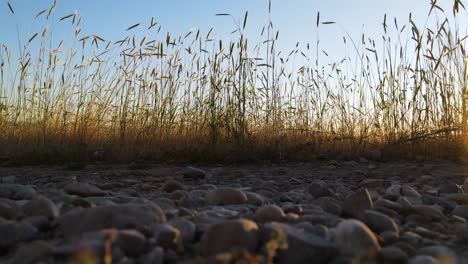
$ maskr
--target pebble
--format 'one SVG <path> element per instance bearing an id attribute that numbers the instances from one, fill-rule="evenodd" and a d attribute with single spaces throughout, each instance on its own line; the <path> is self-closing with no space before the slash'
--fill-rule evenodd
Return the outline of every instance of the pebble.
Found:
<path id="1" fill-rule="evenodd" d="M 414 257 L 409 260 L 408 264 L 442 264 L 437 259 L 430 256 L 419 255 Z"/>
<path id="2" fill-rule="evenodd" d="M 422 255 L 431 256 L 440 261 L 443 263 L 457 263 L 457 258 L 454 252 L 450 249 L 444 246 L 438 245 L 434 245 L 436 246 L 430 246 L 418 249 L 416 253 L 418 255 Z"/>
<path id="3" fill-rule="evenodd" d="M 93 185 L 87 183 L 77 182 L 73 182 L 68 184 L 64 187 L 64 191 L 69 194 L 72 194 L 84 197 L 91 196 L 102 196 L 107 195 L 107 192 Z"/>
<path id="4" fill-rule="evenodd" d="M 366 210 L 364 216 L 363 220 L 366 225 L 372 230 L 378 234 L 383 232 L 390 231 L 397 233 L 399 233 L 399 229 L 397 225 L 393 219 L 382 213 L 372 210 Z"/>
<path id="5" fill-rule="evenodd" d="M 281 249 L 279 251 L 276 259 L 278 263 L 284 264 L 289 263 L 314 263 L 323 264 L 328 263 L 334 257 L 337 252 L 336 246 L 332 243 L 323 238 L 283 223 L 269 223 L 262 226 L 261 235 L 262 244 L 266 244 L 270 241 L 280 241 L 284 238 L 287 244 L 287 248 Z"/>
<path id="6" fill-rule="evenodd" d="M 385 199 L 379 199 L 375 202 L 375 206 L 377 207 L 381 207 L 390 209 L 400 213 L 402 213 L 407 210 L 404 207 L 404 206 L 398 203 Z"/>
<path id="7" fill-rule="evenodd" d="M 196 180 L 204 179 L 206 176 L 206 172 L 203 170 L 188 166 L 183 172 L 183 176 L 185 179 Z"/>
<path id="8" fill-rule="evenodd" d="M 231 220 L 212 225 L 208 229 L 203 235 L 200 246 L 202 254 L 206 256 L 211 256 L 228 251 L 234 248 L 241 248 L 249 251 L 250 252 L 254 252 L 258 245 L 259 241 L 259 228 L 255 222 L 245 219 L 239 219 L 235 220 Z"/>
<path id="9" fill-rule="evenodd" d="M 381 264 L 396 264 L 407 263 L 408 261 L 408 256 L 404 251 L 397 247 L 394 247 L 390 246 L 388 247 L 384 247 L 379 251 L 378 256 Z"/>
<path id="10" fill-rule="evenodd" d="M 280 222 L 285 220 L 286 216 L 284 210 L 279 207 L 275 205 L 266 205 L 266 206 L 259 207 L 255 213 L 255 218 L 256 222 L 262 223 L 267 222 Z"/>
<path id="11" fill-rule="evenodd" d="M 464 192 L 468 192 L 468 177 L 466 177 L 463 184 L 463 189 L 466 191 Z"/>
<path id="12" fill-rule="evenodd" d="M 401 186 L 397 184 L 395 184 L 391 185 L 388 189 L 384 192 L 388 195 L 399 197 L 401 194 Z"/>
<path id="13" fill-rule="evenodd" d="M 180 231 L 176 228 L 169 224 L 161 224 L 156 226 L 154 233 L 154 238 L 155 236 L 158 246 L 165 248 L 174 248 L 178 245 L 180 237 Z"/>
<path id="14" fill-rule="evenodd" d="M 27 200 L 32 199 L 35 195 L 36 197 L 36 192 L 32 187 L 19 184 L 12 184 L 6 183 L 4 184 L 0 184 L 0 198 L 4 198 L 14 200 Z"/>
<path id="15" fill-rule="evenodd" d="M 0 217 L 10 220 L 14 220 L 18 218 L 23 215 L 23 213 L 20 206 L 16 203 L 17 202 L 12 200 L 1 198 L 0 199 Z"/>
<path id="16" fill-rule="evenodd" d="M 165 213 L 156 205 L 130 204 L 126 204 L 124 205 L 114 205 L 91 208 L 73 210 L 57 218 L 54 224 L 57 226 L 56 231 L 60 234 L 67 236 L 75 235 L 86 232 L 95 231 L 107 228 L 141 228 L 145 226 L 149 226 L 166 221 Z"/>
<path id="17" fill-rule="evenodd" d="M 316 204 L 320 207 L 326 212 L 336 215 L 341 215 L 343 210 L 341 205 L 339 201 L 330 197 L 321 197 L 314 201 L 315 205 Z"/>
<path id="18" fill-rule="evenodd" d="M 362 181 L 359 184 L 360 187 L 365 188 L 371 189 L 372 188 L 379 188 L 384 187 L 385 183 L 386 182 L 382 179 L 366 179 Z"/>
<path id="19" fill-rule="evenodd" d="M 366 210 L 374 208 L 373 207 L 373 203 L 371 199 L 370 195 L 367 189 L 363 188 L 361 188 L 353 194 L 346 199 L 343 203 L 342 207 L 343 213 L 356 218 L 359 219 L 363 219 Z"/>
<path id="20" fill-rule="evenodd" d="M 468 220 L 468 205 L 458 205 L 460 206 L 456 206 L 454 210 L 452 211 L 452 215 L 460 216 L 461 217 L 467 220 Z"/>
<path id="21" fill-rule="evenodd" d="M 445 194 L 462 193 L 463 193 L 463 187 L 458 185 L 459 184 L 452 183 L 448 183 L 443 185 L 438 188 L 438 195 Z"/>
<path id="22" fill-rule="evenodd" d="M 26 216 L 44 216 L 50 219 L 54 219 L 59 216 L 59 208 L 49 199 L 43 196 L 38 196 L 28 202 L 24 205 L 22 206 L 22 210 Z"/>
<path id="23" fill-rule="evenodd" d="M 301 205 L 293 204 L 286 204 L 288 205 L 283 205 L 282 208 L 285 213 L 293 213 L 299 215 L 301 215 L 302 214 L 304 210 L 302 206 Z"/>
<path id="24" fill-rule="evenodd" d="M 266 199 L 261 195 L 253 192 L 247 191 L 245 193 L 247 198 L 247 202 L 245 203 L 251 204 L 256 206 L 260 206 L 265 204 L 266 203 Z"/>
<path id="25" fill-rule="evenodd" d="M 178 181 L 170 180 L 163 185 L 162 189 L 164 192 L 171 193 L 178 190 L 184 190 L 184 185 Z"/>
<path id="26" fill-rule="evenodd" d="M 223 205 L 238 204 L 242 204 L 247 202 L 247 197 L 245 193 L 237 189 L 226 187 L 222 187 L 214 190 L 209 191 L 206 195 L 205 198 L 206 203 L 210 205 Z"/>
<path id="27" fill-rule="evenodd" d="M 183 243 L 187 244 L 192 242 L 195 240 L 196 230 L 196 226 L 192 221 L 182 218 L 175 218 L 177 219 L 173 219 L 168 222 L 171 226 L 175 227 L 180 233 L 180 237 Z"/>
<path id="28" fill-rule="evenodd" d="M 379 234 L 379 235 L 381 239 L 382 244 L 385 245 L 389 245 L 396 242 L 400 238 L 399 233 L 400 232 L 390 231 L 385 231 Z"/>
<path id="29" fill-rule="evenodd" d="M 467 223 L 457 223 L 453 224 L 456 236 L 459 241 L 463 243 L 468 243 L 468 227 Z"/>
<path id="30" fill-rule="evenodd" d="M 138 263 L 145 264 L 163 264 L 164 262 L 164 252 L 163 248 L 159 247 L 155 247 L 147 254 L 142 257 L 140 262 Z"/>
<path id="31" fill-rule="evenodd" d="M 413 212 L 422 216 L 428 221 L 439 221 L 445 219 L 445 216 L 441 210 L 435 206 L 425 205 L 416 205 L 411 207 L 411 208 Z"/>
<path id="32" fill-rule="evenodd" d="M 415 197 L 420 198 L 421 196 L 417 190 L 412 187 L 408 185 L 404 185 L 402 186 L 401 187 L 401 193 L 403 196 L 410 197 Z"/>
<path id="33" fill-rule="evenodd" d="M 338 224 L 333 231 L 335 240 L 341 252 L 344 254 L 356 257 L 357 256 L 361 257 L 365 255 L 370 256 L 377 254 L 380 249 L 380 245 L 375 235 L 365 224 L 358 220 L 351 219 L 349 220 L 345 220 Z"/>
<path id="34" fill-rule="evenodd" d="M 54 247 L 45 241 L 38 240 L 25 244 L 21 245 L 16 251 L 10 263 L 19 264 L 28 264 L 43 263 L 54 253 L 55 249 Z"/>
<path id="35" fill-rule="evenodd" d="M 0 224 L 0 232 L 1 236 L 0 243 L 0 249 L 8 248 L 13 246 L 20 242 L 26 242 L 31 241 L 37 237 L 39 231 L 33 226 L 27 223 L 21 222 L 5 222 Z"/>
<path id="36" fill-rule="evenodd" d="M 1 181 L 3 182 L 1 183 L 12 184 L 16 183 L 16 176 L 4 176 L 6 177 L 2 177 Z"/>
<path id="37" fill-rule="evenodd" d="M 120 230 L 117 235 L 117 237 L 113 243 L 118 246 L 124 250 L 127 255 L 132 256 L 140 256 L 145 251 L 146 241 L 146 237 L 142 233 L 138 231 L 133 229 L 127 230 Z"/>
<path id="38" fill-rule="evenodd" d="M 448 199 L 451 200 L 452 200 L 460 204 L 468 205 L 468 193 L 452 193 L 454 194 L 449 194 L 444 197 Z"/>
<path id="39" fill-rule="evenodd" d="M 310 194 L 315 198 L 319 198 L 325 196 L 331 196 L 332 194 L 332 192 L 328 189 L 324 183 L 320 181 L 317 181 L 310 184 L 307 189 L 309 194 Z"/>

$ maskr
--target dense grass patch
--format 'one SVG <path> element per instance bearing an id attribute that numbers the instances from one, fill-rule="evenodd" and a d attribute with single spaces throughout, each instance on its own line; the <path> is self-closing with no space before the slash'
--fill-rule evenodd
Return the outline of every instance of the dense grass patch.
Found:
<path id="1" fill-rule="evenodd" d="M 119 40 L 106 40 L 96 35 L 83 35 L 80 25 L 81 17 L 75 14 L 66 15 L 59 21 L 51 21 L 55 5 L 38 14 L 37 19 L 44 22 L 44 29 L 21 40 L 19 58 L 12 57 L 11 49 L 4 44 L 0 52 L 0 155 L 16 160 L 55 161 L 94 159 L 117 160 L 208 160 L 307 159 L 315 157 L 351 157 L 379 149 L 385 157 L 408 158 L 423 156 L 434 158 L 452 158 L 461 156 L 467 150 L 467 90 L 468 62 L 465 49 L 466 37 L 455 23 L 457 16 L 466 16 L 461 0 L 454 0 L 453 10 L 442 10 L 434 0 L 428 8 L 428 24 L 420 28 L 410 17 L 405 26 L 385 16 L 381 36 L 352 39 L 344 33 L 343 44 L 355 51 L 337 62 L 331 62 L 319 42 L 305 43 L 287 54 L 276 49 L 279 34 L 269 22 L 261 32 L 262 43 L 251 44 L 244 33 L 248 18 L 247 12 L 228 43 L 211 37 L 212 31 L 194 31 L 178 37 L 163 33 L 155 20 L 128 26 L 126 38 Z M 75 38 L 64 42 L 55 40 L 49 28 L 52 23 L 71 23 Z M 339 27 L 331 22 L 323 22 L 317 13 L 317 29 Z M 135 35 L 132 30 L 146 26 L 152 38 Z"/>

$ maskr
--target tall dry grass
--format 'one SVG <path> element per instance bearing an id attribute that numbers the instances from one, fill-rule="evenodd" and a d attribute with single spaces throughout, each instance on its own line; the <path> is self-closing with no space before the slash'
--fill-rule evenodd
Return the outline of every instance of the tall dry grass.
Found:
<path id="1" fill-rule="evenodd" d="M 418 155 L 447 158 L 461 155 L 467 149 L 467 81 L 468 61 L 465 49 L 466 37 L 452 19 L 465 14 L 462 0 L 454 0 L 453 10 L 445 11 L 433 0 L 427 19 L 436 26 L 418 27 L 410 17 L 405 26 L 384 17 L 382 35 L 354 40 L 345 34 L 343 44 L 355 51 L 341 60 L 331 63 L 323 58 L 328 56 L 318 41 L 286 54 L 276 49 L 279 34 L 270 22 L 261 31 L 261 43 L 251 44 L 244 32 L 249 17 L 247 12 L 228 43 L 211 37 L 212 32 L 193 31 L 179 37 L 163 33 L 153 18 L 149 24 L 136 24 L 129 27 L 125 39 L 109 42 L 96 35 L 83 35 L 80 25 L 82 18 L 75 14 L 70 14 L 57 21 L 50 19 L 56 4 L 40 13 L 35 17 L 44 21 L 44 30 L 27 36 L 21 43 L 19 58 L 12 57 L 11 49 L 4 44 L 0 53 L 0 155 L 16 160 L 57 161 L 99 158 L 109 160 L 210 160 L 297 159 L 339 155 L 346 157 L 361 155 L 370 150 L 379 150 L 387 157 L 414 157 Z M 54 23 L 71 23 L 75 38 L 62 41 L 56 46 L 49 26 Z M 154 38 L 140 37 L 132 33 L 133 29 L 145 26 Z M 339 26 L 329 22 L 322 22 L 317 13 L 317 31 Z M 300 67 L 292 68 L 292 60 L 304 62 Z"/>

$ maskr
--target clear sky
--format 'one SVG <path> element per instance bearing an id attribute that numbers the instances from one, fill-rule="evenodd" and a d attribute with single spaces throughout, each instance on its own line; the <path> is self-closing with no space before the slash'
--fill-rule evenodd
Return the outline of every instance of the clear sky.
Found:
<path id="1" fill-rule="evenodd" d="M 213 27 L 218 36 L 226 38 L 235 27 L 233 21 L 227 17 L 216 17 L 215 13 L 229 13 L 242 22 L 245 11 L 249 11 L 247 34 L 255 43 L 259 36 L 261 27 L 268 21 L 268 0 L 140 0 L 58 0 L 55 14 L 53 18 L 56 22 L 62 17 L 76 11 L 83 18 L 82 27 L 85 34 L 95 34 L 109 40 L 118 40 L 126 34 L 125 29 L 134 24 L 140 22 L 148 24 L 152 17 L 174 36 L 185 34 L 190 28 L 201 29 L 205 32 Z M 320 10 L 322 21 L 335 21 L 357 40 L 363 31 L 377 39 L 382 34 L 382 22 L 385 12 L 391 22 L 396 16 L 402 24 L 408 22 L 408 14 L 412 11 L 414 19 L 418 25 L 423 26 L 431 3 L 428 0 L 272 0 L 272 20 L 275 26 L 280 32 L 279 48 L 287 53 L 297 43 L 315 42 L 317 33 L 315 28 L 316 14 Z M 42 26 L 41 22 L 33 19 L 35 15 L 52 4 L 53 0 L 9 0 L 16 14 L 12 16 L 5 0 L 0 0 L 0 43 L 7 43 L 9 47 L 17 45 L 17 27 L 21 37 L 30 36 Z M 328 25 L 321 28 L 319 34 L 322 45 L 332 56 L 338 57 L 342 51 L 342 37 L 345 33 L 336 25 Z M 53 25 L 57 38 L 67 38 L 71 28 L 67 23 L 57 23 Z M 441 6 L 451 12 L 452 0 L 439 0 Z"/>

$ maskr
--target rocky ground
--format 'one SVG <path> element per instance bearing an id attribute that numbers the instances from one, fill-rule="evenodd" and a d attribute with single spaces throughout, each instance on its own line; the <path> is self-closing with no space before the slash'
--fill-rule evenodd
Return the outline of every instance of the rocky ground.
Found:
<path id="1" fill-rule="evenodd" d="M 299 163 L 185 167 L 154 165 L 89 165 L 84 168 L 56 167 L 0 167 L 0 263 L 112 263 L 195 263 L 396 263 L 429 264 L 468 263 L 468 194 L 462 190 L 468 190 L 468 167 L 447 162 L 374 162 L 361 159 L 357 161 L 338 161 Z"/>

